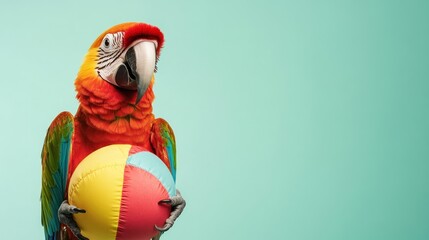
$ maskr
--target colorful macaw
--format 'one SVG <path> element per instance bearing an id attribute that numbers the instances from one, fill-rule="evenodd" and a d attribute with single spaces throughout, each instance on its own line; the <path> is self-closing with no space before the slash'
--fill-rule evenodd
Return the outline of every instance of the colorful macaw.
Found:
<path id="1" fill-rule="evenodd" d="M 42 186 L 41 197 L 42 223 L 45 233 L 45 239 L 87 239 L 81 232 L 73 218 L 73 214 L 84 214 L 85 210 L 68 204 L 67 199 L 68 182 L 74 171 L 81 161 L 88 155 L 99 148 L 113 144 L 130 144 L 140 146 L 153 152 L 167 165 L 175 181 L 176 177 L 176 146 L 173 130 L 163 118 L 155 118 L 152 112 L 154 74 L 161 49 L 164 43 L 164 37 L 159 28 L 145 23 L 125 23 L 110 28 L 98 37 L 91 46 L 78 73 L 75 83 L 77 98 L 80 104 L 74 117 L 70 112 L 62 112 L 52 122 L 47 132 L 42 152 Z M 170 216 L 163 227 L 156 227 L 160 233 L 152 239 L 159 239 L 161 233 L 169 229 L 185 207 L 185 202 L 178 191 L 177 196 L 160 202 L 172 205 L 172 211 Z"/>

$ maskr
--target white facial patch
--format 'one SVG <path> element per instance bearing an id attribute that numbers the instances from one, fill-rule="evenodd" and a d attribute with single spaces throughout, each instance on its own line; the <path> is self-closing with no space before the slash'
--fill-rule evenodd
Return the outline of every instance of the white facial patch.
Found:
<path id="1" fill-rule="evenodd" d="M 108 80 L 108 77 L 112 75 L 113 71 L 117 69 L 122 62 L 123 53 L 124 49 L 121 47 L 123 46 L 124 32 L 119 32 L 115 33 L 106 34 L 102 41 L 98 50 L 98 59 L 96 68 L 98 73 L 103 79 Z"/>

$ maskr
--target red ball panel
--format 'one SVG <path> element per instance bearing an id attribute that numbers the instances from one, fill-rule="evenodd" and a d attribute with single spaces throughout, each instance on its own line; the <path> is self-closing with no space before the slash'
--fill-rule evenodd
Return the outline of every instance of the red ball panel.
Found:
<path id="1" fill-rule="evenodd" d="M 120 213 L 116 239 L 119 240 L 149 240 L 159 232 L 155 229 L 155 225 L 159 226 L 163 226 L 171 211 L 171 207 L 167 205 L 160 205 L 157 203 L 161 200 L 170 198 L 167 191 L 158 179 L 147 171 L 132 165 L 126 165 L 125 167 L 123 188 Z M 137 191 L 134 189 L 143 189 Z"/>

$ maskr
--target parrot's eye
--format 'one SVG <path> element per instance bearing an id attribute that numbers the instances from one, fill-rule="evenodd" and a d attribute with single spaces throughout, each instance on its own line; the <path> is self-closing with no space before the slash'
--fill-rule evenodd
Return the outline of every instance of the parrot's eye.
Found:
<path id="1" fill-rule="evenodd" d="M 119 33 L 110 33 L 106 34 L 101 43 L 100 48 L 105 51 L 110 52 L 115 51 L 121 48 L 122 46 L 123 37 L 123 33 L 121 32 L 117 32 Z"/>
<path id="2" fill-rule="evenodd" d="M 107 47 L 109 47 L 110 43 L 110 40 L 107 38 L 105 38 L 104 42 L 104 46 Z"/>
<path id="3" fill-rule="evenodd" d="M 107 34 L 104 38 L 102 42 L 101 47 L 105 49 L 106 50 L 108 50 L 112 48 L 113 46 L 114 48 L 114 35 L 112 34 Z"/>

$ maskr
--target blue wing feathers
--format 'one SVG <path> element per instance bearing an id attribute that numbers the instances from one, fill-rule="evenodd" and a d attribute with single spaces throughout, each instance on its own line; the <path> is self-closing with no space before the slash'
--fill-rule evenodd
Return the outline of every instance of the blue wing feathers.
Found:
<path id="1" fill-rule="evenodd" d="M 171 138 L 168 138 L 167 140 L 166 151 L 167 149 L 168 158 L 170 163 L 171 169 L 171 173 L 173 177 L 174 181 L 176 181 L 176 169 L 174 159 L 175 159 L 172 141 L 171 142 Z"/>
<path id="2" fill-rule="evenodd" d="M 42 224 L 44 227 L 46 240 L 52 240 L 59 239 L 60 224 L 58 219 L 57 212 L 60 205 L 64 199 L 66 187 L 68 167 L 73 131 L 73 116 L 67 112 L 63 112 L 55 118 L 48 130 L 42 152 L 42 191 L 41 195 L 42 207 Z"/>

